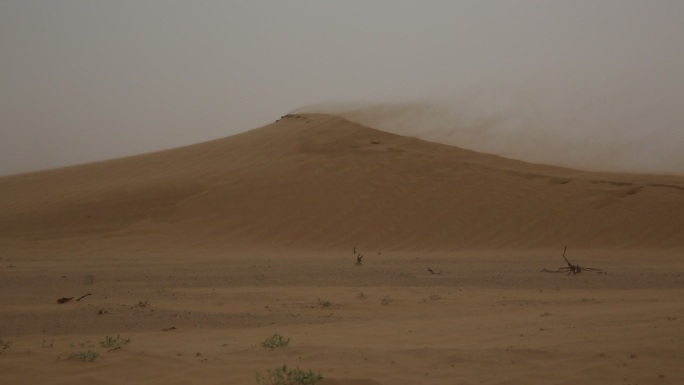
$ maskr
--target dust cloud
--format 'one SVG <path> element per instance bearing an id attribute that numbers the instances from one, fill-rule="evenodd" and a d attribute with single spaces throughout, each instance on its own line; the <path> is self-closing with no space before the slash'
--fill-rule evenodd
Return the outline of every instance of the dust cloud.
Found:
<path id="1" fill-rule="evenodd" d="M 332 113 L 353 121 L 385 131 L 525 161 L 591 171 L 601 171 L 684 175 L 684 111 L 681 107 L 684 97 L 683 86 L 676 84 L 663 84 L 655 79 L 634 78 L 625 83 L 577 82 L 543 80 L 503 85 L 480 85 L 463 92 L 401 99 L 386 103 L 332 103 L 308 106 L 294 111 Z"/>

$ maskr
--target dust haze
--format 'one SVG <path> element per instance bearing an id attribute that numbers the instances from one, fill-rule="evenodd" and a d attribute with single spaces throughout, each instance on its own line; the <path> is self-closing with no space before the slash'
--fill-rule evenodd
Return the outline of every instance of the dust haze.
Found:
<path id="1" fill-rule="evenodd" d="M 594 171 L 684 175 L 684 110 L 680 107 L 684 98 L 683 87 L 664 89 L 646 79 L 633 79 L 602 87 L 590 84 L 577 85 L 561 80 L 550 80 L 542 84 L 532 81 L 514 84 L 474 87 L 461 94 L 440 95 L 380 104 L 333 103 L 313 105 L 298 109 L 293 112 L 318 112 L 336 114 L 356 122 L 386 131 L 530 162 Z"/>
<path id="2" fill-rule="evenodd" d="M 331 112 L 380 129 L 523 160 L 591 170 L 684 174 L 684 58 L 684 3 L 672 1 L 522 1 L 508 2 L 454 1 L 403 2 L 393 1 L 347 1 L 338 3 L 298 0 L 287 2 L 160 1 L 98 2 L 74 0 L 60 2 L 7 0 L 0 3 L 0 131 L 0 176 L 162 150 L 227 136 L 265 125 L 292 111 Z"/>

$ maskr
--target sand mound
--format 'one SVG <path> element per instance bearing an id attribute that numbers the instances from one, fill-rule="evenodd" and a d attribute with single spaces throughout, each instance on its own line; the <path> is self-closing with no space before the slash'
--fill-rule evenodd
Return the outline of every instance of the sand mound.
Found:
<path id="1" fill-rule="evenodd" d="M 592 173 L 526 163 L 382 132 L 328 114 L 289 115 L 272 124 L 242 134 L 182 148 L 104 162 L 0 178 L 0 245 L 18 255 L 36 245 L 50 246 L 55 253 L 81 254 L 193 252 L 199 254 L 218 254 L 247 247 L 331 250 L 347 250 L 354 246 L 383 250 L 438 250 L 518 248 L 523 249 L 561 248 L 566 244 L 576 248 L 678 248 L 684 246 L 684 177 Z"/>

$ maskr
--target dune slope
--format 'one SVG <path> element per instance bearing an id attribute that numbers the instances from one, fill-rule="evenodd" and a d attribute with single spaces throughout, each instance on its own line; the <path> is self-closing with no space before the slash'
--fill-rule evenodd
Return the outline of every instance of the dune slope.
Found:
<path id="1" fill-rule="evenodd" d="M 180 252 L 215 254 L 246 248 L 280 248 L 326 250 L 349 249 L 354 246 L 393 250 L 524 249 L 558 248 L 565 244 L 587 248 L 680 248 L 684 246 L 684 177 L 592 173 L 526 163 L 378 131 L 328 114 L 289 115 L 272 124 L 242 134 L 182 148 L 97 163 L 0 178 L 0 246 L 18 256 L 48 246 L 55 254 L 130 253 L 138 255 Z"/>

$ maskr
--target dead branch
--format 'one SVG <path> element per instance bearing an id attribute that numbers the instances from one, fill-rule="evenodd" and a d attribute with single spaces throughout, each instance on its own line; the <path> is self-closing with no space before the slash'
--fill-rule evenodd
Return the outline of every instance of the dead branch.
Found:
<path id="1" fill-rule="evenodd" d="M 585 267 L 576 264 L 572 264 L 565 255 L 567 248 L 565 245 L 562 257 L 566 262 L 568 266 L 558 268 L 557 270 L 549 270 L 545 268 L 541 272 L 558 273 L 565 273 L 568 275 L 575 275 L 580 273 L 583 271 L 594 271 L 599 273 L 603 273 L 603 270 L 597 268 Z"/>
<path id="2" fill-rule="evenodd" d="M 57 301 L 59 304 L 63 304 L 71 301 L 75 297 L 62 297 L 57 300 Z M 86 297 L 92 295 L 89 293 L 77 298 L 76 301 L 79 301 Z"/>
<path id="3" fill-rule="evenodd" d="M 91 295 L 91 293 L 88 293 L 78 298 L 76 301 L 79 301 L 86 297 Z"/>
<path id="4" fill-rule="evenodd" d="M 353 252 L 356 257 L 356 261 L 355 265 L 359 266 L 362 265 L 362 261 L 364 257 L 364 255 L 360 253 L 358 253 L 356 247 L 353 247 Z"/>

